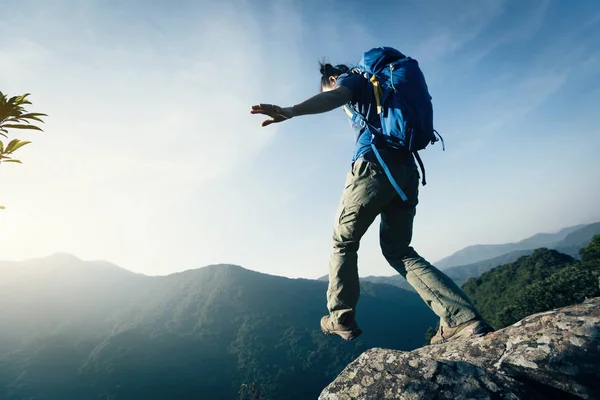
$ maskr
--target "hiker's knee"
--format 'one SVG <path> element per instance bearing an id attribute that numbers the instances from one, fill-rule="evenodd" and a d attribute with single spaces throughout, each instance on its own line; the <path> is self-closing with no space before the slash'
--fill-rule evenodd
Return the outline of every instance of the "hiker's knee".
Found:
<path id="1" fill-rule="evenodd" d="M 360 244 L 360 242 L 358 241 L 337 241 L 334 237 L 334 241 L 333 246 L 334 252 L 339 253 L 345 254 L 350 253 L 354 253 L 358 252 Z"/>
<path id="2" fill-rule="evenodd" d="M 404 269 L 408 271 L 415 268 L 421 268 L 427 261 L 422 258 L 411 246 L 400 244 L 389 244 L 385 242 L 381 242 L 382 254 L 391 265 L 402 265 Z"/>
<path id="3" fill-rule="evenodd" d="M 412 255 L 414 251 L 410 245 L 410 237 L 408 240 L 402 235 L 393 235 L 389 232 L 382 231 L 380 234 L 380 247 L 383 255 L 389 262 L 396 261 L 400 261 Z"/>
<path id="4" fill-rule="evenodd" d="M 381 247 L 382 253 L 384 257 L 387 261 L 391 263 L 400 262 L 408 255 L 408 246 L 391 246 L 381 243 Z"/>

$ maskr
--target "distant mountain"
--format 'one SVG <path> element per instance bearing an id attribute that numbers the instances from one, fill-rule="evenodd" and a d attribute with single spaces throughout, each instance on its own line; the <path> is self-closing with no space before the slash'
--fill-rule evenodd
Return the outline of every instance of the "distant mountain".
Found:
<path id="1" fill-rule="evenodd" d="M 394 286 L 403 289 L 413 291 L 415 290 L 412 287 L 400 274 L 398 274 L 391 276 L 372 276 L 362 277 L 361 280 L 377 284 L 386 284 Z"/>
<path id="2" fill-rule="evenodd" d="M 463 284 L 471 278 L 475 278 L 488 271 L 498 266 L 516 261 L 520 258 L 532 254 L 535 250 L 522 250 L 509 253 L 490 259 L 468 265 L 458 266 L 449 268 L 442 271 L 456 282 L 459 286 Z M 405 290 L 414 291 L 413 287 L 399 274 L 389 276 L 373 276 L 361 277 L 361 281 L 374 283 L 391 285 Z M 569 246 L 568 251 L 568 255 L 575 257 L 576 251 L 574 255 L 572 250 Z M 324 275 L 320 280 L 328 281 L 328 277 Z M 566 253 L 562 250 L 561 253 Z"/>
<path id="3" fill-rule="evenodd" d="M 516 250 L 488 259 L 465 265 L 451 267 L 443 270 L 445 273 L 459 285 L 464 284 L 470 278 L 477 277 L 486 272 L 498 266 L 517 261 L 521 257 L 529 255 L 533 253 L 535 248 L 523 250 Z M 589 244 L 595 234 L 600 234 L 600 223 L 585 225 L 579 225 L 577 229 L 567 234 L 563 240 L 553 243 L 548 247 L 562 253 L 577 259 L 579 258 L 579 250 Z M 374 276 L 362 277 L 361 280 L 375 283 L 392 285 L 407 290 L 413 290 L 406 280 L 399 274 L 391 276 Z M 539 234 L 519 243 L 526 243 L 530 245 L 541 242 L 547 239 L 555 238 L 554 234 Z M 568 228 L 560 232 L 566 232 L 576 227 Z M 327 281 L 329 277 L 325 276 L 319 279 Z"/>
<path id="4" fill-rule="evenodd" d="M 556 233 L 539 233 L 531 237 L 515 243 L 484 245 L 476 245 L 470 246 L 458 251 L 450 256 L 437 261 L 434 265 L 438 268 L 445 269 L 456 266 L 468 265 L 501 256 L 508 253 L 524 250 L 531 250 L 542 247 L 555 248 L 557 243 L 565 239 L 570 234 L 574 232 L 590 226 L 598 225 L 598 223 L 589 225 L 579 225 L 565 228 Z M 593 230 L 597 228 L 589 228 Z"/>
<path id="5" fill-rule="evenodd" d="M 523 256 L 530 255 L 535 250 L 523 250 L 509 253 L 490 259 L 468 265 L 458 266 L 449 268 L 442 271 L 456 282 L 459 286 L 463 284 L 469 279 L 473 277 L 477 277 L 483 273 L 503 264 L 514 262 Z M 392 285 L 407 290 L 414 290 L 400 274 L 390 276 L 369 276 L 360 279 L 373 283 L 386 284 Z"/>
<path id="6" fill-rule="evenodd" d="M 6 347 L 10 348 L 33 334 L 48 334 L 60 329 L 64 331 L 77 332 L 84 334 L 109 331 L 111 327 L 106 321 L 120 308 L 140 296 L 144 291 L 152 287 L 152 278 L 134 273 L 103 261 L 93 261 L 85 262 L 71 255 L 59 253 L 49 257 L 18 262 L 0 262 L 0 320 L 11 329 L 0 329 L 0 354 Z"/>
<path id="7" fill-rule="evenodd" d="M 326 313 L 325 300 L 327 283 L 304 279 L 291 279 L 263 274 L 230 265 L 216 265 L 161 277 L 151 277 L 135 274 L 105 262 L 85 262 L 61 253 L 49 258 L 17 263 L 0 262 L 0 399 L 42 398 L 47 400 L 96 398 L 101 400 L 198 398 L 207 399 L 255 399 L 261 391 L 265 398 L 290 399 L 314 398 L 352 360 L 368 348 L 379 346 L 409 351 L 422 345 L 424 332 L 436 322 L 436 317 L 416 294 L 386 285 L 363 283 L 357 318 L 364 332 L 356 341 L 348 343 L 337 337 L 327 337 L 319 331 L 319 318 Z"/>
<path id="8" fill-rule="evenodd" d="M 535 249 L 529 249 L 527 250 L 519 250 L 511 252 L 489 260 L 486 260 L 467 265 L 448 268 L 444 272 L 459 284 L 462 284 L 472 277 L 476 277 L 498 266 L 516 261 L 521 257 L 532 254 Z M 568 234 L 565 238 L 546 247 L 578 259 L 580 249 L 588 245 L 596 233 L 600 235 L 600 223 L 585 225 Z M 536 241 L 531 241 L 527 243 L 533 243 Z"/>
<path id="9" fill-rule="evenodd" d="M 569 235 L 573 232 L 577 231 L 589 225 L 585 224 L 580 224 L 574 226 L 563 228 L 559 232 L 555 233 L 540 233 L 536 234 L 529 238 L 522 240 L 518 243 L 525 246 L 529 246 L 529 248 L 539 248 L 548 246 L 552 244 L 563 240 Z"/>
<path id="10" fill-rule="evenodd" d="M 551 247 L 557 249 L 561 248 L 566 249 L 571 248 L 575 248 L 579 249 L 586 246 L 590 243 L 592 237 L 596 234 L 600 234 L 600 222 L 597 223 L 589 224 L 568 234 L 565 238 Z"/>
<path id="11" fill-rule="evenodd" d="M 532 254 L 534 250 L 518 250 L 487 260 L 482 261 L 468 265 L 452 267 L 443 271 L 458 284 L 461 285 L 469 279 L 473 277 L 477 277 L 486 272 L 500 265 L 501 265 L 513 262 L 524 256 Z"/>

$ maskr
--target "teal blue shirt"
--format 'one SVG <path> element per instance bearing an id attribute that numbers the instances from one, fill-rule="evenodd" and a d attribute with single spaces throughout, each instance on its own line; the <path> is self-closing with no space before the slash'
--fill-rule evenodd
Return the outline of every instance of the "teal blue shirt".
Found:
<path id="1" fill-rule="evenodd" d="M 377 112 L 376 102 L 374 96 L 373 86 L 369 80 L 360 73 L 349 72 L 338 77 L 336 87 L 343 86 L 351 90 L 352 94 L 352 98 L 348 106 L 352 108 L 366 119 L 368 123 L 377 129 L 381 127 L 381 123 L 380 118 Z M 356 143 L 352 160 L 353 162 L 362 157 L 369 161 L 377 162 L 371 147 L 372 139 L 372 135 L 368 127 L 364 127 L 359 124 L 354 124 L 351 120 L 351 125 L 356 134 Z M 385 162 L 387 157 L 397 158 L 401 157 L 405 159 L 407 163 L 415 164 L 415 162 L 411 153 L 405 150 L 389 148 L 375 139 L 373 142 L 381 154 Z"/>

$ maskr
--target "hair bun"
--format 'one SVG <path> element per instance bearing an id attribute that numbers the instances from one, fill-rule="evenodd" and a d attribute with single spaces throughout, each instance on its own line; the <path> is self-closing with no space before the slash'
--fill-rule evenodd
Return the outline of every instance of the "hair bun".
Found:
<path id="1" fill-rule="evenodd" d="M 320 72 L 323 75 L 327 75 L 327 76 L 331 75 L 334 71 L 334 67 L 330 64 L 329 63 L 321 65 Z"/>

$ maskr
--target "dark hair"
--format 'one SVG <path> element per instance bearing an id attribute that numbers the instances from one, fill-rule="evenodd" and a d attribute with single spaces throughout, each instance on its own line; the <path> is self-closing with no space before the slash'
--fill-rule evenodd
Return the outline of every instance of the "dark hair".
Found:
<path id="1" fill-rule="evenodd" d="M 322 74 L 321 81 L 321 88 L 326 87 L 330 85 L 330 80 L 329 82 L 330 77 L 337 77 L 349 71 L 349 67 L 342 64 L 334 66 L 328 63 L 320 62 L 320 73 Z"/>

